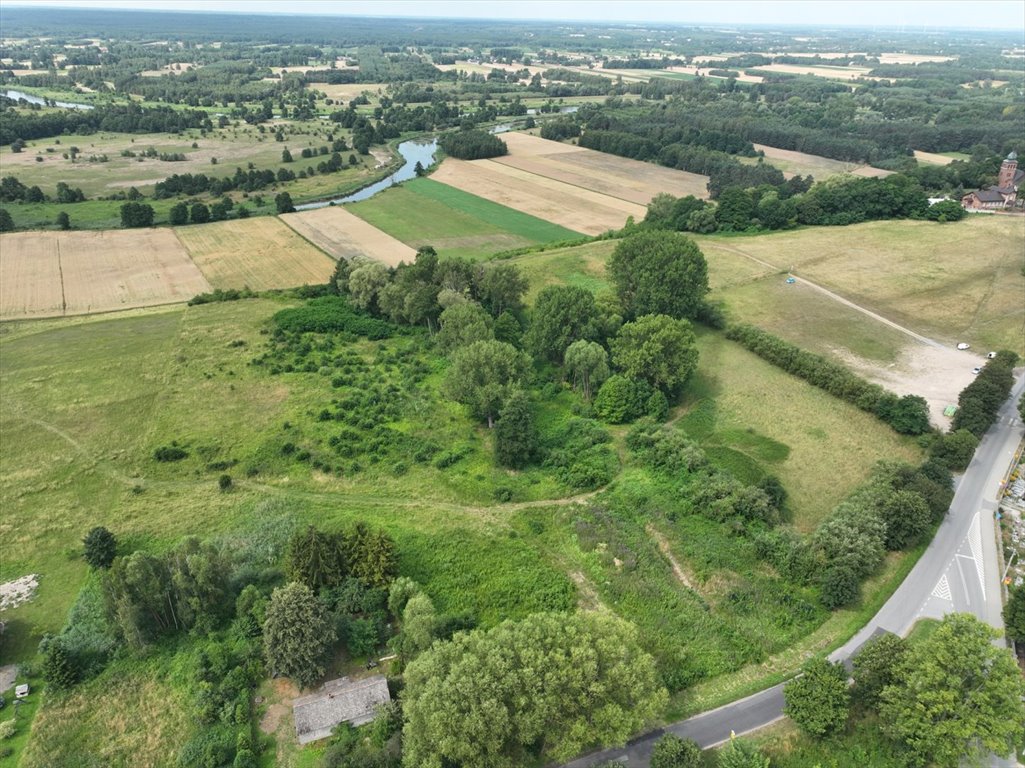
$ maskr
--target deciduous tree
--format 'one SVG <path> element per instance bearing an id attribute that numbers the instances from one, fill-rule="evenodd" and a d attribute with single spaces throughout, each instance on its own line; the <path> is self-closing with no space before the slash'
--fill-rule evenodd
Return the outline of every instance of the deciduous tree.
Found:
<path id="1" fill-rule="evenodd" d="M 891 634 L 884 634 L 866 643 L 854 658 L 852 664 L 852 675 L 854 682 L 853 696 L 863 705 L 872 708 L 878 707 L 880 694 L 885 687 L 894 684 L 898 681 L 898 672 L 902 667 L 908 648 L 907 642 L 901 637 Z"/>
<path id="2" fill-rule="evenodd" d="M 608 355 L 604 348 L 598 343 L 579 339 L 567 348 L 564 358 L 564 363 L 567 373 L 573 382 L 575 387 L 579 387 L 585 400 L 590 401 L 592 393 L 609 377 Z"/>
<path id="3" fill-rule="evenodd" d="M 521 390 L 514 390 L 502 408 L 495 430 L 496 448 L 496 458 L 501 465 L 516 469 L 526 466 L 533 460 L 537 453 L 539 445 L 539 437 L 533 418 L 529 397 Z"/>
<path id="4" fill-rule="evenodd" d="M 688 322 L 665 315 L 646 315 L 624 325 L 612 343 L 612 356 L 614 364 L 628 377 L 646 381 L 651 385 L 671 394 L 678 393 L 696 369 L 698 357 L 695 336 Z"/>
<path id="5" fill-rule="evenodd" d="M 881 695 L 880 716 L 883 730 L 906 747 L 918 761 L 954 768 L 968 755 L 980 757 L 991 751 L 1001 755 L 1010 755 L 1025 728 L 1025 707 L 1022 702 L 1025 684 L 1013 657 L 1007 649 L 993 646 L 995 631 L 968 613 L 947 615 L 931 636 L 911 648 L 898 674 L 898 682 L 884 688 Z"/>
<path id="6" fill-rule="evenodd" d="M 451 398 L 467 406 L 475 418 L 486 420 L 491 429 L 500 409 L 514 389 L 518 388 L 529 368 L 529 358 L 510 344 L 496 341 L 478 341 L 456 351 L 452 356 L 452 363 L 445 381 L 445 389 Z"/>
<path id="7" fill-rule="evenodd" d="M 658 740 L 653 749 L 649 768 L 702 768 L 702 752 L 697 743 L 689 739 L 683 739 L 671 733 L 667 733 Z"/>
<path id="8" fill-rule="evenodd" d="M 1011 590 L 1009 599 L 1003 610 L 1003 617 L 1007 636 L 1017 643 L 1025 642 L 1025 587 L 1019 586 Z"/>
<path id="9" fill-rule="evenodd" d="M 408 768 L 456 764 L 466 768 L 510 768 L 524 764 L 534 748 L 546 759 L 564 761 L 591 744 L 622 743 L 659 712 L 667 699 L 651 657 L 640 649 L 635 627 L 604 612 L 588 614 L 536 614 L 518 622 L 508 621 L 490 630 L 458 634 L 452 641 L 438 643 L 407 666 L 404 714 L 403 763 Z"/>
<path id="10" fill-rule="evenodd" d="M 709 290 L 705 258 L 693 240 L 678 233 L 666 231 L 648 231 L 630 235 L 619 242 L 608 261 L 607 270 L 621 301 L 626 317 L 633 318 L 648 314 L 665 314 L 675 318 L 692 318 L 696 316 Z"/>
<path id="11" fill-rule="evenodd" d="M 535 357 L 561 363 L 566 350 L 574 341 L 594 339 L 598 335 L 597 324 L 598 314 L 593 294 L 585 289 L 574 286 L 548 286 L 541 291 L 535 302 L 531 317 L 531 322 L 525 338 L 526 346 Z"/>
<path id="12" fill-rule="evenodd" d="M 804 731 L 815 737 L 822 737 L 837 732 L 845 725 L 849 711 L 849 695 L 846 670 L 842 663 L 832 663 L 823 659 L 813 659 L 804 665 L 802 674 L 786 684 L 784 688 L 784 712 Z"/>

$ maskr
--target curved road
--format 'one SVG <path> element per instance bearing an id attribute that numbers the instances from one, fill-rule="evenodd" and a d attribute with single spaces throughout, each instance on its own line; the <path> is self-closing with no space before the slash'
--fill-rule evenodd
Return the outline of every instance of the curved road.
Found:
<path id="1" fill-rule="evenodd" d="M 904 636 L 919 618 L 939 618 L 951 612 L 967 612 L 1002 630 L 1002 603 L 994 515 L 997 508 L 1001 482 L 1023 434 L 1015 405 L 1025 389 L 1025 376 L 1016 382 L 1010 398 L 1002 406 L 997 420 L 984 437 L 958 486 L 948 513 L 926 551 L 893 595 L 862 630 L 828 657 L 834 661 L 848 661 L 864 643 L 877 633 L 890 632 Z M 740 734 L 762 728 L 782 718 L 783 684 L 649 733 L 623 746 L 590 754 L 566 764 L 565 768 L 585 768 L 612 759 L 632 768 L 647 768 L 654 743 L 666 732 L 694 740 L 705 749 L 726 741 L 732 732 Z M 993 757 L 992 766 L 1014 766 L 1016 762 Z"/>

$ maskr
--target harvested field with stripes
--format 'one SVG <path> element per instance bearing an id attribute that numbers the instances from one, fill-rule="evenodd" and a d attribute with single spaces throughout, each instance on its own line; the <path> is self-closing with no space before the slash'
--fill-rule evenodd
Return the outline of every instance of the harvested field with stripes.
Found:
<path id="1" fill-rule="evenodd" d="M 707 199 L 707 176 L 681 171 L 541 138 L 527 134 L 514 132 L 501 135 L 511 153 L 494 159 L 494 162 L 585 189 L 645 206 L 659 192 L 668 192 L 678 197 L 689 195 Z"/>
<path id="2" fill-rule="evenodd" d="M 465 161 L 447 158 L 431 178 L 486 199 L 573 230 L 590 235 L 598 235 L 608 230 L 621 228 L 630 215 L 639 221 L 647 214 L 645 206 L 605 195 L 521 170 L 492 160 Z"/>
<path id="3" fill-rule="evenodd" d="M 219 222 L 198 226 L 182 227 L 175 230 L 194 261 L 213 287 L 224 289 L 240 289 L 246 287 L 255 290 L 296 287 L 305 284 L 324 284 L 334 271 L 334 261 L 276 218 L 263 217 L 250 219 Z"/>
<path id="4" fill-rule="evenodd" d="M 210 284 L 193 262 L 173 231 L 168 229 L 9 233 L 0 237 L 0 318 L 9 319 L 85 314 L 182 302 L 211 289 Z"/>
<path id="5" fill-rule="evenodd" d="M 862 165 L 797 151 L 782 149 L 761 144 L 753 144 L 755 150 L 762 151 L 768 162 L 781 170 L 788 179 L 796 175 L 812 175 L 817 182 L 838 174 L 849 173 L 859 176 L 882 177 L 889 176 L 892 172 L 866 165 Z M 751 159 L 742 159 L 743 162 Z"/>
<path id="6" fill-rule="evenodd" d="M 305 238 L 319 247 L 335 259 L 367 258 L 379 261 L 389 266 L 396 266 L 401 260 L 411 264 L 415 259 L 414 249 L 340 207 L 333 206 L 281 216 L 281 220 Z"/>

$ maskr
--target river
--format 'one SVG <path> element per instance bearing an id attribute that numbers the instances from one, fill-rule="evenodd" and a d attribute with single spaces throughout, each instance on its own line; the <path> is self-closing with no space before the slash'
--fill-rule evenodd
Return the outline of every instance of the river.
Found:
<path id="1" fill-rule="evenodd" d="M 32 104 L 47 105 L 47 100 L 43 98 L 15 90 L 4 90 L 3 95 L 10 99 L 23 100 Z M 94 105 L 51 100 L 49 103 L 54 106 L 61 108 L 88 110 L 94 109 Z"/>
<path id="2" fill-rule="evenodd" d="M 426 169 L 434 163 L 437 146 L 437 140 L 433 139 L 429 141 L 406 141 L 398 144 L 398 151 L 405 161 L 402 167 L 386 178 L 344 197 L 308 203 L 296 206 L 296 210 L 308 210 L 365 200 L 395 184 L 414 178 L 416 174 L 415 167 L 418 161 Z"/>

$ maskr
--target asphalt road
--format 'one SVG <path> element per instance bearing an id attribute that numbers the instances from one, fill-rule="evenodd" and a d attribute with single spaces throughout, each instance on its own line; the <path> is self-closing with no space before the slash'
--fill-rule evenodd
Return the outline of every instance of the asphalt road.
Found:
<path id="1" fill-rule="evenodd" d="M 890 632 L 904 636 L 919 618 L 939 618 L 951 612 L 968 612 L 995 627 L 1002 628 L 1000 582 L 994 517 L 1002 479 L 1022 435 L 1022 425 L 1015 406 L 1025 387 L 1025 377 L 1016 382 L 1011 396 L 1001 409 L 996 423 L 983 438 L 969 467 L 959 482 L 950 510 L 929 546 L 904 581 L 874 617 L 850 641 L 830 655 L 831 661 L 849 660 L 864 643 L 877 633 Z M 566 764 L 565 768 L 588 768 L 602 761 L 615 760 L 631 768 L 647 768 L 654 743 L 666 732 L 694 740 L 705 749 L 727 740 L 732 733 L 741 734 L 767 726 L 783 717 L 783 685 L 778 685 L 748 697 L 646 734 L 623 746 L 590 754 Z M 991 766 L 1015 766 L 1015 762 L 994 757 Z"/>

